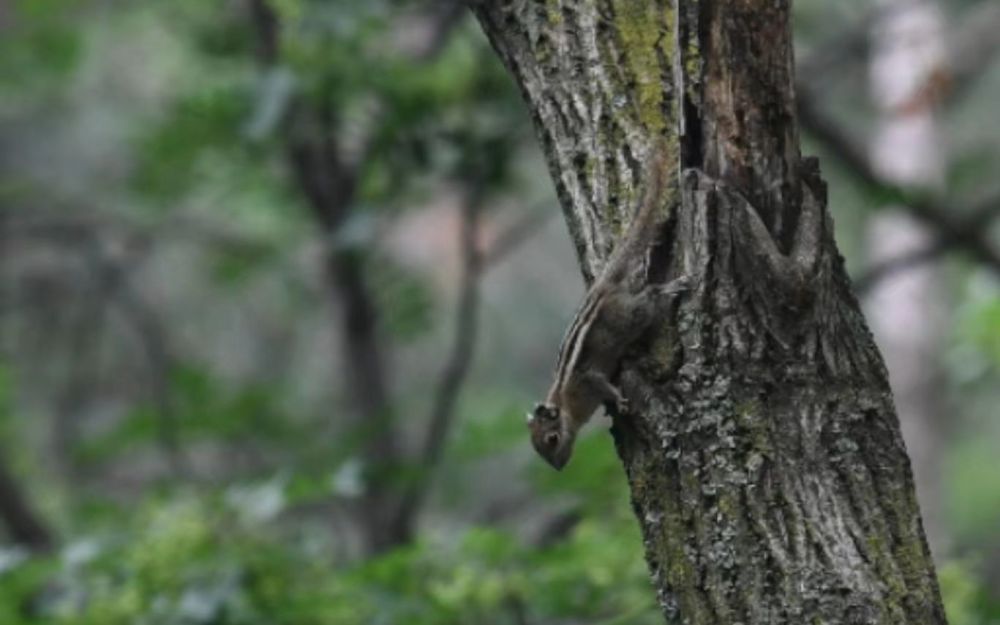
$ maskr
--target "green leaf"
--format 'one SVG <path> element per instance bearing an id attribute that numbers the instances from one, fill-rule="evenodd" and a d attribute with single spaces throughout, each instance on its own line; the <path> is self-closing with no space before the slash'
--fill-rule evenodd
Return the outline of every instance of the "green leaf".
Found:
<path id="1" fill-rule="evenodd" d="M 76 68 L 82 47 L 81 34 L 74 5 L 79 3 L 66 0 L 18 0 L 11 9 L 12 15 L 11 19 L 16 27 L 7 29 L 0 38 L 0 88 L 11 95 L 20 92 L 49 84 L 59 86 L 53 81 L 60 80 Z"/>
<path id="2" fill-rule="evenodd" d="M 151 197 L 166 200 L 176 199 L 205 179 L 207 174 L 211 174 L 211 161 L 204 159 L 209 150 L 224 150 L 230 158 L 249 158 L 249 151 L 241 151 L 241 128 L 251 111 L 249 94 L 239 89 L 225 87 L 205 90 L 179 100 L 162 123 L 152 132 L 141 139 L 138 145 L 140 160 L 132 181 L 136 190 Z"/>

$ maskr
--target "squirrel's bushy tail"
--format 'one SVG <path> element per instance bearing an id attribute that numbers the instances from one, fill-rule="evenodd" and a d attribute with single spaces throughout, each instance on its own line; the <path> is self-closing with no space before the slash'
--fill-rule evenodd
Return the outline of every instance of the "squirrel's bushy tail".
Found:
<path id="1" fill-rule="evenodd" d="M 624 235 L 616 246 L 603 273 L 603 277 L 619 282 L 625 278 L 625 274 L 633 268 L 634 260 L 641 257 L 648 249 L 664 223 L 669 219 L 672 209 L 676 204 L 676 194 L 679 187 L 677 170 L 678 160 L 677 155 L 661 142 L 650 149 L 649 156 L 643 176 L 639 183 L 642 189 L 640 201 Z"/>

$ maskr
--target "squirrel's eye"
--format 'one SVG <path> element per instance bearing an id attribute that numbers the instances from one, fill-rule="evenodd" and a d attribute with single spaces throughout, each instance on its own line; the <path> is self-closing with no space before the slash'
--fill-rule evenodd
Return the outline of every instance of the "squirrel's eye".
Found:
<path id="1" fill-rule="evenodd" d="M 544 441 L 547 447 L 554 447 L 558 445 L 559 439 L 559 435 L 556 433 L 550 433 L 545 436 Z"/>

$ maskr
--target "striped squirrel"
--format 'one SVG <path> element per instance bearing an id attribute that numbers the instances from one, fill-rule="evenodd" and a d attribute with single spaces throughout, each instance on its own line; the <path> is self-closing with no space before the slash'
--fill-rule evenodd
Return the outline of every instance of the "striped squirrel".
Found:
<path id="1" fill-rule="evenodd" d="M 643 184 L 644 191 L 634 218 L 603 270 L 585 295 L 561 343 L 553 384 L 543 403 L 538 403 L 527 417 L 532 443 L 537 453 L 556 469 L 561 470 L 571 458 L 577 433 L 601 404 L 611 401 L 619 414 L 628 411 L 628 401 L 611 381 L 627 348 L 649 328 L 675 294 L 688 288 L 684 276 L 665 284 L 643 284 L 637 288 L 630 286 L 630 275 L 644 265 L 643 260 L 666 218 L 662 212 L 670 177 L 675 174 L 671 157 L 663 150 L 654 150 Z"/>

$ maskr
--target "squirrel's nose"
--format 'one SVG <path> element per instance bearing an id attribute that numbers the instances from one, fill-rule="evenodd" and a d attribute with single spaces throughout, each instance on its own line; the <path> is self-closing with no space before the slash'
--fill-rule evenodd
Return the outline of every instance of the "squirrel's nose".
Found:
<path id="1" fill-rule="evenodd" d="M 546 457 L 546 459 L 551 466 L 558 471 L 561 471 L 567 464 L 570 458 L 570 454 L 562 453 L 557 453 Z"/>

